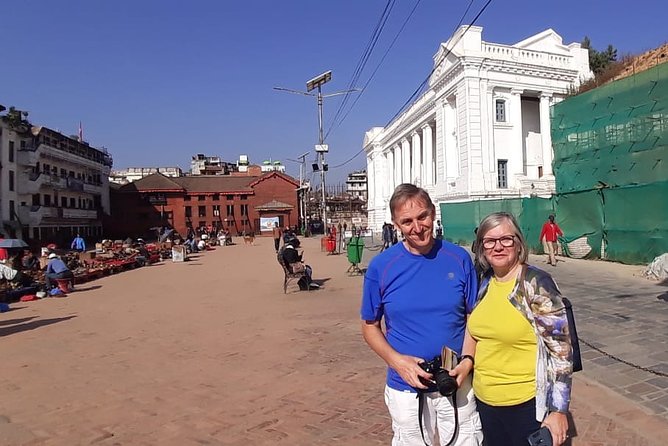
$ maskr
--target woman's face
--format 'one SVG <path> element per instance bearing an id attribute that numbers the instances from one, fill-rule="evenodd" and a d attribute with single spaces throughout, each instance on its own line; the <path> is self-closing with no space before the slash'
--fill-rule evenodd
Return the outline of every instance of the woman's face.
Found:
<path id="1" fill-rule="evenodd" d="M 512 226 L 508 221 L 504 221 L 500 225 L 490 230 L 483 236 L 482 241 L 484 253 L 485 257 L 495 273 L 501 271 L 506 272 L 513 268 L 518 263 L 519 255 L 519 245 Z"/>
<path id="2" fill-rule="evenodd" d="M 435 213 L 432 207 L 417 199 L 410 199 L 396 209 L 394 213 L 394 222 L 405 238 L 409 251 L 415 254 L 427 254 L 432 247 L 434 241 L 433 232 Z"/>

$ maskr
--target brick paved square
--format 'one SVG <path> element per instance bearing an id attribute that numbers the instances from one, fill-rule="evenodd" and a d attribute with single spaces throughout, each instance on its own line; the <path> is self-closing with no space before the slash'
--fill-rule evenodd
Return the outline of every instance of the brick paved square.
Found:
<path id="1" fill-rule="evenodd" d="M 316 280 L 324 282 L 321 291 L 282 293 L 281 270 L 277 264 L 271 240 L 259 238 L 254 246 L 237 245 L 202 254 L 193 262 L 178 264 L 168 262 L 95 281 L 96 288 L 71 293 L 67 298 L 12 304 L 12 311 L 0 315 L 0 355 L 3 359 L 3 373 L 0 377 L 0 431 L 3 445 L 199 445 L 318 445 L 331 444 L 352 445 L 389 444 L 391 436 L 389 419 L 382 397 L 385 367 L 364 343 L 360 335 L 358 310 L 362 277 L 348 277 L 346 256 L 328 256 L 320 252 L 318 239 L 304 239 L 307 262 L 313 266 Z M 668 402 L 665 380 L 635 369 L 623 368 L 592 350 L 585 350 L 585 371 L 576 375 L 572 407 L 577 433 L 573 445 L 605 444 L 610 445 L 659 445 L 668 435 L 665 425 Z M 568 260 L 555 269 L 559 284 L 574 302 L 582 335 L 601 348 L 622 343 L 657 353 L 656 346 L 640 337 L 634 326 L 635 314 L 629 322 L 613 314 L 625 306 L 608 309 L 610 299 L 597 287 L 584 287 L 577 277 L 592 277 L 592 268 L 605 269 L 605 263 Z M 653 299 L 647 322 L 666 316 L 658 306 L 666 303 Z M 626 389 L 641 395 L 640 406 L 622 395 Z M 617 333 L 619 323 L 629 324 L 629 333 Z M 653 358 L 648 365 L 665 366 L 663 358 Z M 611 311 L 605 318 L 596 317 L 599 311 Z M 630 306 L 635 298 L 630 296 L 623 301 Z"/>

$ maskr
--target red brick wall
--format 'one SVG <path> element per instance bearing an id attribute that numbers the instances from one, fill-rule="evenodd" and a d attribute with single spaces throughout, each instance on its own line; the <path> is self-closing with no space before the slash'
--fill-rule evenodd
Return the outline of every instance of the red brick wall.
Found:
<path id="1" fill-rule="evenodd" d="M 261 216 L 266 217 L 283 216 L 284 226 L 291 226 L 298 225 L 298 209 L 296 185 L 279 175 L 271 175 L 260 180 L 253 188 L 256 195 L 253 198 L 253 206 L 257 206 L 265 204 L 274 200 L 291 205 L 293 209 L 283 212 L 263 212 Z M 253 223 L 260 219 L 260 214 L 256 211 L 252 210 Z M 255 228 L 259 235 L 259 228 Z M 266 235 L 272 234 L 269 231 Z"/>
<path id="2" fill-rule="evenodd" d="M 104 222 L 103 232 L 105 238 L 120 239 L 153 236 L 154 232 L 149 228 L 160 226 L 171 226 L 181 232 L 176 222 L 184 220 L 183 198 L 180 193 L 166 193 L 167 202 L 164 206 L 150 204 L 140 192 L 122 192 L 111 189 L 110 194 L 111 214 Z"/>

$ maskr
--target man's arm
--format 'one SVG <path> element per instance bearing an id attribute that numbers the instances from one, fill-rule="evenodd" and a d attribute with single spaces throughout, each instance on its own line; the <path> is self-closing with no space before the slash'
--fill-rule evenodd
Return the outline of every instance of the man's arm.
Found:
<path id="1" fill-rule="evenodd" d="M 418 365 L 423 359 L 411 356 L 400 354 L 390 346 L 382 330 L 380 321 L 366 321 L 362 320 L 362 333 L 365 340 L 372 350 L 387 363 L 387 365 L 396 371 L 407 384 L 415 388 L 424 389 L 428 388 L 420 381 L 419 377 L 428 380 L 432 378 L 431 374 L 427 373 Z"/>

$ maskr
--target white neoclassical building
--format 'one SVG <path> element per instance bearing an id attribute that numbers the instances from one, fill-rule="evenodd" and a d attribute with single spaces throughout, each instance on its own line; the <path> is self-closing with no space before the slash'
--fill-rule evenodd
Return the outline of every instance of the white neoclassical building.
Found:
<path id="1" fill-rule="evenodd" d="M 554 192 L 553 159 L 550 131 L 550 106 L 562 99 L 583 80 L 592 76 L 588 61 L 588 52 L 577 43 L 563 44 L 561 36 L 549 29 L 512 45 L 490 43 L 482 40 L 482 27 L 462 27 L 446 42 L 441 44 L 434 58 L 434 68 L 425 93 L 386 127 L 375 127 L 366 132 L 364 146 L 367 161 L 369 227 L 379 232 L 384 221 L 390 222 L 389 199 L 397 184 L 411 182 L 427 189 L 436 203 L 438 216 L 440 202 L 526 196 L 534 194 L 548 196 Z"/>

